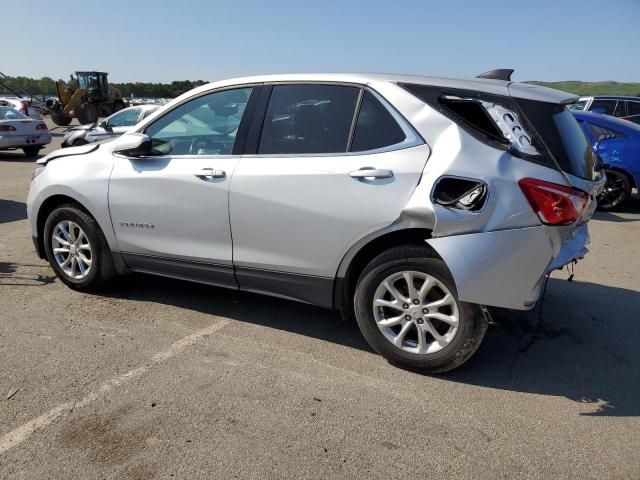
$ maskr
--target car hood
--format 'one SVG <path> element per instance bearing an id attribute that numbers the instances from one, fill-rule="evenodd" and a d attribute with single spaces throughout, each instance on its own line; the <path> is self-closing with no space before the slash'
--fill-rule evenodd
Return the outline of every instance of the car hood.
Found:
<path id="1" fill-rule="evenodd" d="M 36 161 L 37 164 L 46 165 L 50 161 L 59 158 L 77 155 L 83 155 L 94 151 L 98 149 L 100 145 L 99 143 L 86 144 L 88 145 L 75 146 L 57 150 Z"/>

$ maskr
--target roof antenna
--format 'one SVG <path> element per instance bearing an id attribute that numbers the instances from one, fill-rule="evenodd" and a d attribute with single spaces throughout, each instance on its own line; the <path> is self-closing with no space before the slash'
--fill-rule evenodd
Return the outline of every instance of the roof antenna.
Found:
<path id="1" fill-rule="evenodd" d="M 511 76 L 515 69 L 495 69 L 490 71 L 489 71 L 477 76 L 476 78 L 489 79 L 502 80 L 507 81 L 511 81 Z"/>

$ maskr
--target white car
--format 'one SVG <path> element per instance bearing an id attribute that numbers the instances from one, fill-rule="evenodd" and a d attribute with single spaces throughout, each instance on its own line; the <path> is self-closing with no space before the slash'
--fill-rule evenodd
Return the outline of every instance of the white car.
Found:
<path id="1" fill-rule="evenodd" d="M 119 136 L 160 108 L 160 105 L 140 105 L 126 108 L 113 114 L 98 124 L 83 125 L 69 129 L 63 138 L 62 147 L 67 147 L 87 144 L 114 138 Z"/>
<path id="2" fill-rule="evenodd" d="M 40 150 L 45 145 L 51 142 L 51 136 L 45 123 L 40 120 L 32 119 L 17 110 L 7 107 L 0 107 L 0 150 L 13 150 L 21 148 L 28 157 L 36 156 Z"/>
<path id="3" fill-rule="evenodd" d="M 369 345 L 395 364 L 437 372 L 452 370 L 469 358 L 480 345 L 490 319 L 486 306 L 526 310 L 536 306 L 549 273 L 587 255 L 588 223 L 605 180 L 598 158 L 573 115 L 564 106 L 578 99 L 570 94 L 510 81 L 511 70 L 503 69 L 468 80 L 428 77 L 348 74 L 313 74 L 262 76 L 222 81 L 202 86 L 179 97 L 115 140 L 58 150 L 38 161 L 26 204 L 35 247 L 64 283 L 77 290 L 96 289 L 119 273 L 142 272 L 281 297 L 341 310 L 346 319 L 354 316 Z"/>
<path id="4" fill-rule="evenodd" d="M 21 98 L 13 97 L 11 98 L 0 98 L 0 106 L 12 108 L 21 113 L 35 120 L 41 120 L 40 110 L 30 105 L 30 103 Z"/>

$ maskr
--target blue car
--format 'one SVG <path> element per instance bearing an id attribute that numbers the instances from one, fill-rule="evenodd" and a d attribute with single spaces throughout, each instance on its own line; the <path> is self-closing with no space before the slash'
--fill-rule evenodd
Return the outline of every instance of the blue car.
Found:
<path id="1" fill-rule="evenodd" d="M 602 159 L 607 178 L 606 184 L 602 193 L 598 199 L 598 206 L 603 210 L 610 210 L 621 206 L 631 195 L 633 187 L 640 190 L 640 125 L 602 114 L 583 111 L 573 111 L 573 113 L 598 154 Z"/>

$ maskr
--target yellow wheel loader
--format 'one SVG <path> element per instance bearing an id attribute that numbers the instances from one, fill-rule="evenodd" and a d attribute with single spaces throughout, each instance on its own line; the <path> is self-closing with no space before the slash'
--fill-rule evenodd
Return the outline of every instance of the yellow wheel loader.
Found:
<path id="1" fill-rule="evenodd" d="M 60 80 L 56 84 L 58 98 L 51 98 L 46 100 L 45 105 L 46 110 L 50 113 L 52 120 L 56 125 L 65 126 L 69 125 L 74 117 L 78 119 L 80 124 L 87 124 L 96 123 L 99 117 L 105 117 L 126 107 L 120 91 L 109 86 L 106 72 L 86 71 L 78 71 L 75 78 L 71 74 L 71 80 L 68 84 Z"/>

